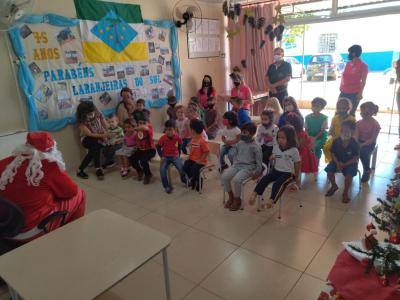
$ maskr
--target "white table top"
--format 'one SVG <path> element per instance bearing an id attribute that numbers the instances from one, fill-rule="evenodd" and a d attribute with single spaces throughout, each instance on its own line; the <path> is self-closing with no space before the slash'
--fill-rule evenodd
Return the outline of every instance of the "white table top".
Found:
<path id="1" fill-rule="evenodd" d="M 94 298 L 134 271 L 169 245 L 171 239 L 163 234 L 132 220 L 107 210 L 99 210 L 89 214 L 46 235 L 8 253 L 0 256 L 0 276 L 17 291 L 19 295 L 28 300 L 86 300 Z"/>

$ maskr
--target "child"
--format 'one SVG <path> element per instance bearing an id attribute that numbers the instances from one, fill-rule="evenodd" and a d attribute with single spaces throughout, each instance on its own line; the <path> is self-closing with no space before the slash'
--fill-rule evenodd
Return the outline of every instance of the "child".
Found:
<path id="1" fill-rule="evenodd" d="M 78 169 L 77 176 L 86 180 L 89 176 L 84 171 L 93 159 L 96 170 L 96 175 L 99 180 L 104 179 L 104 174 L 101 165 L 101 151 L 105 144 L 109 135 L 106 129 L 108 125 L 105 120 L 101 112 L 98 111 L 92 101 L 81 101 L 77 108 L 76 116 L 80 132 L 82 145 L 88 150 Z"/>
<path id="2" fill-rule="evenodd" d="M 200 101 L 198 97 L 194 96 L 195 97 L 191 97 L 188 107 L 193 106 L 194 108 L 195 106 L 197 111 L 199 115 L 198 119 L 199 118 L 204 124 L 205 118 L 205 109 L 200 105 Z"/>
<path id="3" fill-rule="evenodd" d="M 241 130 L 237 127 L 238 123 L 236 113 L 232 112 L 233 111 L 229 111 L 224 113 L 223 118 L 223 123 L 224 127 L 221 132 L 223 145 L 221 145 L 220 154 L 219 161 L 220 159 L 220 168 L 219 170 L 221 174 L 225 168 L 229 168 L 225 161 L 225 156 L 228 155 L 228 158 L 231 164 L 233 163 L 233 158 L 230 151 L 234 145 L 240 141 L 240 136 Z"/>
<path id="4" fill-rule="evenodd" d="M 260 180 L 256 186 L 255 189 L 250 198 L 249 205 L 254 205 L 257 195 L 261 196 L 268 185 L 272 182 L 274 182 L 270 198 L 265 205 L 268 208 L 272 208 L 278 200 L 286 188 L 291 182 L 295 181 L 298 186 L 300 185 L 300 178 L 301 160 L 299 152 L 297 148 L 298 144 L 296 134 L 294 128 L 286 125 L 280 128 L 277 134 L 277 144 L 274 145 L 273 152 L 271 159 L 275 161 L 273 169 Z"/>
<path id="5" fill-rule="evenodd" d="M 178 105 L 177 107 L 176 105 L 176 113 L 177 117 L 176 122 L 176 126 L 177 132 L 179 136 L 182 140 L 182 151 L 186 156 L 187 154 L 187 146 L 190 142 L 191 138 L 190 133 L 190 123 L 189 119 L 185 116 L 185 110 L 183 106 L 182 105 Z"/>
<path id="6" fill-rule="evenodd" d="M 243 100 L 240 98 L 236 97 L 232 97 L 231 100 L 232 107 L 232 111 L 236 112 L 238 116 L 238 124 L 240 129 L 244 124 L 245 124 L 252 121 L 249 115 L 249 111 L 244 108 L 243 105 Z"/>
<path id="7" fill-rule="evenodd" d="M 168 181 L 167 171 L 170 164 L 172 164 L 176 167 L 179 172 L 182 181 L 186 182 L 185 175 L 183 171 L 183 166 L 180 157 L 180 150 L 182 145 L 182 141 L 180 137 L 176 134 L 175 129 L 175 123 L 171 120 L 165 121 L 165 134 L 160 138 L 156 147 L 158 153 L 161 159 L 160 171 L 160 175 L 165 192 L 169 194 L 174 190 Z"/>
<path id="8" fill-rule="evenodd" d="M 132 155 L 134 153 L 135 147 L 135 129 L 134 131 L 135 126 L 134 125 L 130 119 L 126 119 L 124 122 L 124 131 L 123 144 L 122 148 L 117 151 L 116 154 L 119 157 L 121 166 L 120 167 L 120 173 L 122 178 L 126 178 L 129 173 L 129 159 Z"/>
<path id="9" fill-rule="evenodd" d="M 300 118 L 302 122 L 302 127 L 304 123 L 304 119 L 299 110 L 296 102 L 294 98 L 290 96 L 287 96 L 283 101 L 284 108 L 284 112 L 281 116 L 279 120 L 278 125 L 279 128 L 285 125 L 286 123 L 286 116 L 291 112 L 292 112 L 298 115 Z"/>
<path id="10" fill-rule="evenodd" d="M 261 120 L 261 124 L 258 126 L 255 141 L 261 146 L 263 157 L 262 159 L 264 164 L 268 165 L 269 159 L 272 153 L 273 145 L 276 141 L 276 136 L 278 129 L 277 125 L 274 124 L 274 112 L 271 110 L 264 110 L 260 116 Z"/>
<path id="11" fill-rule="evenodd" d="M 155 147 L 153 141 L 153 129 L 147 117 L 147 114 L 143 113 L 137 115 L 137 122 L 138 126 L 134 129 L 135 131 L 135 144 L 137 149 L 134 153 L 130 158 L 131 163 L 133 167 L 137 172 L 138 176 L 138 181 L 142 181 L 144 173 L 144 177 L 143 184 L 149 184 L 152 177 L 149 165 L 149 161 L 155 156 L 156 152 Z"/>
<path id="12" fill-rule="evenodd" d="M 327 162 L 330 162 L 332 159 L 330 152 L 330 148 L 334 139 L 340 136 L 341 128 L 341 124 L 345 121 L 350 120 L 354 122 L 356 121 L 354 116 L 350 115 L 350 113 L 352 106 L 351 101 L 346 98 L 339 98 L 336 105 L 336 113 L 332 120 L 328 135 L 331 136 L 330 137 L 323 147 L 323 151 Z"/>
<path id="13" fill-rule="evenodd" d="M 279 121 L 280 118 L 283 112 L 282 113 L 282 109 L 278 99 L 275 97 L 270 97 L 266 100 L 266 104 L 264 110 L 272 110 L 274 113 L 274 124 L 277 125 L 278 125 Z"/>
<path id="14" fill-rule="evenodd" d="M 139 116 L 144 115 L 147 120 L 151 119 L 150 118 L 150 111 L 146 109 L 145 108 L 145 100 L 143 99 L 138 99 L 136 103 L 136 108 L 132 113 L 134 121 L 135 121 L 137 125 Z"/>
<path id="15" fill-rule="evenodd" d="M 360 107 L 362 120 L 358 121 L 356 125 L 358 136 L 358 141 L 360 145 L 360 159 L 363 166 L 363 174 L 361 180 L 363 182 L 368 182 L 370 177 L 370 163 L 371 155 L 374 150 L 376 145 L 376 141 L 381 128 L 379 123 L 372 117 L 378 113 L 379 107 L 372 102 L 364 102 Z"/>
<path id="16" fill-rule="evenodd" d="M 124 133 L 122 128 L 119 125 L 119 119 L 115 113 L 111 113 L 107 118 L 109 138 L 103 152 L 105 159 L 105 161 L 102 167 L 105 169 L 108 167 L 112 167 L 115 163 L 114 160 L 114 156 L 117 150 L 121 149 L 123 142 Z"/>
<path id="17" fill-rule="evenodd" d="M 315 155 L 312 151 L 313 147 L 312 141 L 306 132 L 304 131 L 300 117 L 294 113 L 289 113 L 286 118 L 287 125 L 291 125 L 295 130 L 297 136 L 298 144 L 298 148 L 301 160 L 301 173 L 313 173 L 316 175 L 318 171 L 318 163 Z"/>
<path id="18" fill-rule="evenodd" d="M 231 167 L 224 171 L 221 178 L 226 192 L 228 192 L 229 198 L 225 204 L 225 208 L 228 208 L 232 211 L 236 211 L 241 208 L 242 199 L 241 198 L 241 190 L 243 181 L 251 177 L 254 179 L 258 178 L 261 174 L 262 170 L 262 154 L 261 149 L 254 140 L 254 136 L 257 130 L 257 128 L 255 124 L 251 122 L 245 124 L 242 128 L 240 137 L 241 141 L 234 146 L 232 150 L 234 157 L 234 161 Z"/>
<path id="19" fill-rule="evenodd" d="M 327 103 L 323 98 L 317 97 L 312 100 L 312 113 L 306 116 L 305 123 L 305 128 L 307 133 L 313 140 L 314 148 L 313 146 L 313 151 L 315 154 L 319 163 L 320 157 L 321 159 L 323 145 L 326 143 L 327 139 L 328 117 L 320 112 L 326 107 Z"/>
<path id="20" fill-rule="evenodd" d="M 204 126 L 201 120 L 194 119 L 190 121 L 190 128 L 192 137 L 191 144 L 189 159 L 185 161 L 183 168 L 184 171 L 190 181 L 190 186 L 198 191 L 200 190 L 200 181 L 199 183 L 200 169 L 207 164 L 207 157 L 209 153 L 209 148 L 207 143 L 202 134 L 204 130 Z"/>
<path id="21" fill-rule="evenodd" d="M 341 125 L 340 136 L 334 139 L 330 150 L 332 156 L 332 160 L 325 169 L 331 186 L 325 195 L 328 197 L 333 195 L 338 189 L 335 179 L 335 172 L 341 171 L 345 177 L 345 184 L 342 199 L 342 203 L 348 203 L 350 199 L 348 194 L 350 185 L 352 181 L 353 177 L 357 175 L 359 155 L 360 146 L 353 137 L 354 132 L 356 128 L 356 123 L 352 120 L 346 120 Z"/>
<path id="22" fill-rule="evenodd" d="M 199 108 L 195 103 L 189 103 L 187 110 L 187 116 L 189 120 L 189 121 L 194 120 L 201 120 L 204 126 L 204 122 L 200 119 Z M 208 140 L 208 137 L 205 131 L 206 130 L 203 130 L 202 135 L 205 140 Z"/>
<path id="23" fill-rule="evenodd" d="M 205 128 L 208 138 L 211 140 L 215 139 L 216 136 L 219 128 L 218 127 L 218 113 L 216 109 L 214 108 L 215 104 L 214 98 L 212 97 L 208 99 L 206 108 L 205 117 Z"/>
<path id="24" fill-rule="evenodd" d="M 177 102 L 177 100 L 175 96 L 169 96 L 167 101 L 169 106 L 167 110 L 167 114 L 169 118 L 169 120 L 175 121 L 177 119 L 175 107 Z"/>

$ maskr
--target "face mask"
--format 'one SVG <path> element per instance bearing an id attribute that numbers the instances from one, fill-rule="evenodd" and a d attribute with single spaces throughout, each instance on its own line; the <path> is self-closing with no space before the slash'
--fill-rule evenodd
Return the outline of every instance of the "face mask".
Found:
<path id="1" fill-rule="evenodd" d="M 171 107 L 175 107 L 176 105 L 176 103 L 170 103 L 169 106 Z"/>
<path id="2" fill-rule="evenodd" d="M 234 82 L 234 84 L 236 87 L 240 86 L 240 82 Z"/>
<path id="3" fill-rule="evenodd" d="M 248 135 L 245 135 L 241 134 L 240 137 L 241 140 L 245 142 L 250 142 L 252 139 L 252 137 Z"/>
<path id="4" fill-rule="evenodd" d="M 208 104 L 207 107 L 208 109 L 212 109 L 214 106 L 214 104 Z"/>
<path id="5" fill-rule="evenodd" d="M 294 106 L 290 104 L 290 105 L 285 106 L 285 111 L 288 112 L 293 112 L 294 110 Z"/>
<path id="6" fill-rule="evenodd" d="M 274 58 L 273 58 L 275 62 L 278 62 L 282 60 L 282 56 L 280 55 L 274 55 Z"/>
<path id="7" fill-rule="evenodd" d="M 347 111 L 340 111 L 342 112 L 337 112 L 338 115 L 342 116 L 346 116 L 347 115 Z"/>
<path id="8" fill-rule="evenodd" d="M 87 115 L 87 117 L 90 121 L 91 120 L 95 118 L 95 113 L 91 113 Z"/>
<path id="9" fill-rule="evenodd" d="M 267 123 L 262 123 L 263 126 L 267 129 L 270 127 L 271 123 L 269 122 Z"/>
<path id="10" fill-rule="evenodd" d="M 204 82 L 204 86 L 207 87 L 211 86 L 210 82 Z"/>
<path id="11" fill-rule="evenodd" d="M 225 126 L 229 126 L 229 120 L 225 119 L 223 119 L 223 125 Z"/>
<path id="12" fill-rule="evenodd" d="M 350 139 L 351 139 L 351 134 L 347 133 L 345 134 L 341 133 L 340 135 L 341 139 L 346 141 Z"/>
<path id="13" fill-rule="evenodd" d="M 353 53 L 349 53 L 348 55 L 348 59 L 351 60 L 355 57 L 354 56 Z"/>

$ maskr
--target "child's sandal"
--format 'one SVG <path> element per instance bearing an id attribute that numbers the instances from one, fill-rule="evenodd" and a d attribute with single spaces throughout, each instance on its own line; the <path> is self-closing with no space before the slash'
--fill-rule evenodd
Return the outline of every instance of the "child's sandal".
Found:
<path id="1" fill-rule="evenodd" d="M 264 208 L 269 209 L 273 208 L 275 204 L 276 203 L 272 201 L 274 200 L 269 199 L 269 201 L 268 199 L 264 205 Z"/>

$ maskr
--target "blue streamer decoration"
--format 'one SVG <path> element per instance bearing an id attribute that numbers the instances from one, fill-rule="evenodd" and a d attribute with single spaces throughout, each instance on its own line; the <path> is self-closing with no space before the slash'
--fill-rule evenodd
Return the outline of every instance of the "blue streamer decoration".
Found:
<path id="1" fill-rule="evenodd" d="M 79 20 L 66 17 L 54 14 L 46 14 L 42 15 L 26 15 L 21 18 L 7 31 L 14 51 L 19 61 L 18 73 L 17 74 L 19 84 L 26 98 L 28 114 L 28 131 L 35 131 L 41 130 L 52 131 L 57 131 L 70 124 L 76 123 L 75 115 L 56 120 L 43 120 L 39 119 L 34 97 L 34 85 L 35 81 L 31 71 L 28 66 L 25 60 L 25 51 L 19 30 L 20 24 L 35 24 L 46 23 L 55 26 L 66 27 L 79 25 Z M 144 20 L 144 24 L 166 29 L 170 29 L 170 43 L 172 55 L 171 62 L 173 70 L 175 90 L 177 101 L 181 101 L 181 95 L 180 70 L 179 59 L 177 54 L 178 40 L 176 28 L 173 22 L 168 20 L 161 20 L 157 21 L 149 20 Z M 160 108 L 167 104 L 167 98 L 153 100 L 146 100 L 146 108 Z M 114 108 L 101 111 L 106 115 L 116 111 Z"/>

